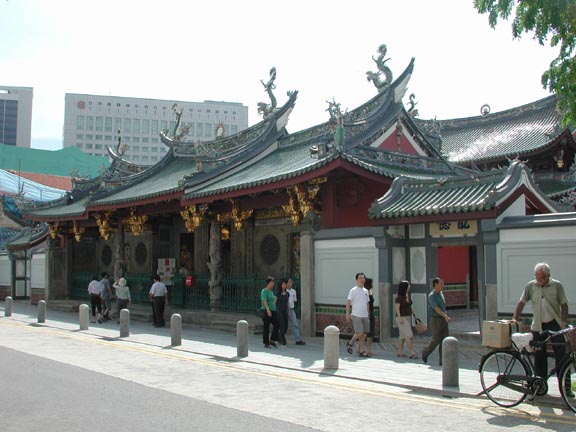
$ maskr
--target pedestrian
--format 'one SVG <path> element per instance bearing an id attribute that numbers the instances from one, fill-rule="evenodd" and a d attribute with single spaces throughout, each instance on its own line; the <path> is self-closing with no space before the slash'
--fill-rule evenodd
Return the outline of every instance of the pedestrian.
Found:
<path id="1" fill-rule="evenodd" d="M 446 311 L 445 299 L 443 294 L 444 282 L 441 278 L 437 277 L 432 280 L 433 289 L 428 295 L 428 305 L 431 312 L 430 330 L 431 332 L 432 338 L 428 345 L 422 349 L 422 360 L 426 364 L 429 356 L 437 346 L 439 348 L 439 365 L 442 366 L 442 341 L 449 336 L 449 328 L 448 324 L 451 320 Z"/>
<path id="2" fill-rule="evenodd" d="M 103 305 L 103 313 L 102 318 L 107 321 L 111 319 L 110 317 L 110 313 L 112 310 L 112 299 L 113 297 L 107 272 L 102 272 L 100 281 L 101 285 L 101 294 Z"/>
<path id="3" fill-rule="evenodd" d="M 263 312 L 262 318 L 263 322 L 263 343 L 265 348 L 273 347 L 277 348 L 276 342 L 278 339 L 278 325 L 276 313 L 276 303 L 277 299 L 273 292 L 275 279 L 271 276 L 266 277 L 266 287 L 261 290 L 261 308 Z M 270 325 L 272 325 L 272 333 L 270 339 Z"/>
<path id="4" fill-rule="evenodd" d="M 295 304 L 298 300 L 296 291 L 293 287 L 293 282 L 292 278 L 289 278 L 287 284 L 287 291 L 289 295 L 289 319 L 294 337 L 296 345 L 305 345 L 305 342 L 302 340 L 295 309 Z"/>
<path id="5" fill-rule="evenodd" d="M 91 322 L 94 323 L 97 321 L 102 324 L 102 317 L 101 319 L 102 309 L 101 298 L 102 286 L 99 280 L 98 275 L 94 275 L 89 283 L 88 288 L 88 292 L 90 297 L 91 309 L 91 313 L 92 317 Z M 98 314 L 95 314 L 97 310 Z"/>
<path id="6" fill-rule="evenodd" d="M 131 301 L 131 297 L 129 287 L 127 286 L 127 282 L 125 278 L 121 278 L 113 284 L 116 292 L 117 302 L 117 311 L 118 309 L 117 321 L 118 325 L 120 322 L 120 312 L 122 309 L 126 309 Z"/>
<path id="7" fill-rule="evenodd" d="M 547 335 L 539 333 L 546 330 L 557 331 L 567 328 L 568 302 L 562 283 L 550 277 L 551 271 L 550 266 L 546 263 L 537 263 L 534 269 L 535 279 L 527 283 L 517 304 L 511 321 L 516 323 L 527 301 L 532 303 L 533 315 L 531 326 L 534 341 L 540 341 L 546 339 Z M 535 371 L 537 376 L 544 377 L 548 376 L 547 355 L 546 347 L 543 347 L 535 352 Z M 552 344 L 557 368 L 565 353 L 565 342 L 562 336 L 552 337 Z M 574 397 L 574 393 L 571 389 L 570 374 L 568 380 L 564 383 L 566 392 L 570 397 Z"/>
<path id="8" fill-rule="evenodd" d="M 411 295 L 410 294 L 411 286 L 409 282 L 405 280 L 399 282 L 395 303 L 396 318 L 399 330 L 399 348 L 397 353 L 397 357 L 407 357 L 404 353 L 404 346 L 405 342 L 409 352 L 409 358 L 412 359 L 418 358 L 413 348 L 412 316 L 415 316 L 412 305 Z"/>
<path id="9" fill-rule="evenodd" d="M 367 348 L 366 352 L 369 358 L 373 356 L 373 354 L 371 349 L 373 340 L 375 333 L 375 318 L 374 307 L 373 284 L 373 280 L 370 278 L 366 278 L 364 286 L 368 292 L 369 298 L 369 331 L 366 338 L 367 344 Z"/>
<path id="10" fill-rule="evenodd" d="M 155 274 L 152 278 L 153 283 L 150 289 L 149 294 L 153 307 L 153 311 L 154 327 L 164 327 L 165 325 L 164 310 L 168 300 L 167 293 L 167 288 L 165 284 L 161 280 L 159 275 Z"/>
<path id="11" fill-rule="evenodd" d="M 360 357 L 368 357 L 365 347 L 365 341 L 366 335 L 369 331 L 369 296 L 368 291 L 364 288 L 365 278 L 364 273 L 357 273 L 355 277 L 356 281 L 356 285 L 350 289 L 347 299 L 346 306 L 346 320 L 348 323 L 352 322 L 354 334 L 347 346 L 348 353 L 352 354 L 355 340 L 359 340 L 358 353 Z"/>
<path id="12" fill-rule="evenodd" d="M 287 343 L 286 338 L 286 334 L 288 326 L 289 318 L 289 299 L 290 297 L 287 291 L 287 285 L 288 279 L 281 279 L 276 295 L 277 300 L 276 305 L 276 312 L 278 321 L 279 331 L 279 339 L 281 346 L 286 347 Z"/>

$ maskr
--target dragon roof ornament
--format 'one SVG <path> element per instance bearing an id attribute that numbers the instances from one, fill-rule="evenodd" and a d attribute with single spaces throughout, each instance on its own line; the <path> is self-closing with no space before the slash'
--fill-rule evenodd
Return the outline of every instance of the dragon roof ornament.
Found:
<path id="1" fill-rule="evenodd" d="M 372 57 L 378 69 L 378 72 L 366 71 L 367 80 L 373 82 L 379 93 L 383 92 L 393 81 L 393 75 L 391 69 L 385 64 L 390 58 L 385 59 L 387 52 L 387 48 L 386 44 L 381 44 L 378 48 L 378 57 L 376 58 Z"/>

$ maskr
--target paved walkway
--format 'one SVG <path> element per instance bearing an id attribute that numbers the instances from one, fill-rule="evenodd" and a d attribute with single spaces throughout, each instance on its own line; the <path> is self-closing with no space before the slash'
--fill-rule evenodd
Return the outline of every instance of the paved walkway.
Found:
<path id="1" fill-rule="evenodd" d="M 438 394 L 453 397 L 480 397 L 481 387 L 479 380 L 478 366 L 481 356 L 488 350 L 480 345 L 478 337 L 464 337 L 459 346 L 459 387 L 444 387 L 442 381 L 442 369 L 438 365 L 438 355 L 437 351 L 430 356 L 427 364 L 423 364 L 420 358 L 414 360 L 396 357 L 397 341 L 377 343 L 373 346 L 374 358 L 361 358 L 356 355 L 349 355 L 346 351 L 345 341 L 340 342 L 341 352 L 338 370 L 323 370 L 323 338 L 319 337 L 307 339 L 305 346 L 296 346 L 289 336 L 289 346 L 282 348 L 264 349 L 260 335 L 249 336 L 249 357 L 241 359 L 236 358 L 236 334 L 204 329 L 184 325 L 182 332 L 182 345 L 173 349 L 230 361 L 252 364 L 316 374 L 325 374 L 342 378 L 397 386 L 414 392 Z M 130 324 L 129 342 L 143 345 L 170 348 L 171 333 L 169 328 L 154 328 L 151 323 L 141 322 L 133 320 Z M 75 333 L 79 330 L 78 313 L 47 310 L 46 323 L 41 325 Z M 16 320 L 31 323 L 37 323 L 37 307 L 24 302 L 14 301 L 12 308 L 12 317 L 5 317 L 4 303 L 0 303 L 0 320 Z M 118 325 L 113 320 L 102 324 L 90 324 L 90 328 L 82 333 L 106 339 L 114 339 L 119 337 Z M 565 408 L 562 400 L 555 397 L 547 397 L 538 399 L 538 405 L 551 405 Z M 414 345 L 418 353 L 427 342 L 428 338 L 416 337 Z M 550 382 L 551 394 L 557 394 L 555 383 Z"/>

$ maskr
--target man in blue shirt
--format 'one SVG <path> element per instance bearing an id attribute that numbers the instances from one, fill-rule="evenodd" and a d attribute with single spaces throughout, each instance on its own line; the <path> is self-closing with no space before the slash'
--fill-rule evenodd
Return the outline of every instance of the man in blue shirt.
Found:
<path id="1" fill-rule="evenodd" d="M 431 316 L 430 327 L 432 338 L 428 345 L 422 349 L 422 359 L 424 363 L 427 363 L 428 357 L 438 345 L 439 347 L 439 364 L 442 365 L 442 343 L 443 339 L 449 336 L 449 329 L 448 324 L 452 319 L 447 315 L 446 310 L 445 298 L 442 292 L 444 287 L 444 281 L 437 277 L 432 280 L 433 289 L 428 295 L 428 304 L 431 311 Z"/>

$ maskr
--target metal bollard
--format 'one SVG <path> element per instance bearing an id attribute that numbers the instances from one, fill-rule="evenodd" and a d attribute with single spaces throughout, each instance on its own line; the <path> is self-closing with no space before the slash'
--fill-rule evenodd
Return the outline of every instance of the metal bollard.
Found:
<path id="1" fill-rule="evenodd" d="M 453 337 L 447 337 L 442 342 L 442 379 L 443 387 L 459 387 L 459 367 L 458 340 Z"/>
<path id="2" fill-rule="evenodd" d="M 44 300 L 40 300 L 38 304 L 38 323 L 45 323 L 46 319 L 46 301 Z"/>
<path id="3" fill-rule="evenodd" d="M 120 337 L 129 337 L 130 333 L 130 313 L 128 309 L 122 309 L 120 312 L 120 325 L 119 323 L 120 331 Z"/>
<path id="4" fill-rule="evenodd" d="M 79 306 L 79 320 L 80 330 L 87 330 L 89 327 L 89 306 L 85 304 L 83 304 Z"/>
<path id="5" fill-rule="evenodd" d="M 177 346 L 182 345 L 182 316 L 179 314 L 172 314 L 170 326 L 171 326 L 171 346 Z"/>
<path id="6" fill-rule="evenodd" d="M 249 323 L 245 320 L 239 320 L 237 323 L 237 357 L 241 358 L 248 357 L 249 351 Z"/>
<path id="7" fill-rule="evenodd" d="M 339 365 L 339 339 L 340 331 L 338 327 L 331 325 L 324 328 L 324 369 L 338 369 Z"/>
<path id="8" fill-rule="evenodd" d="M 5 298 L 5 317 L 11 317 L 12 315 L 12 297 L 8 296 L 6 297 Z"/>

